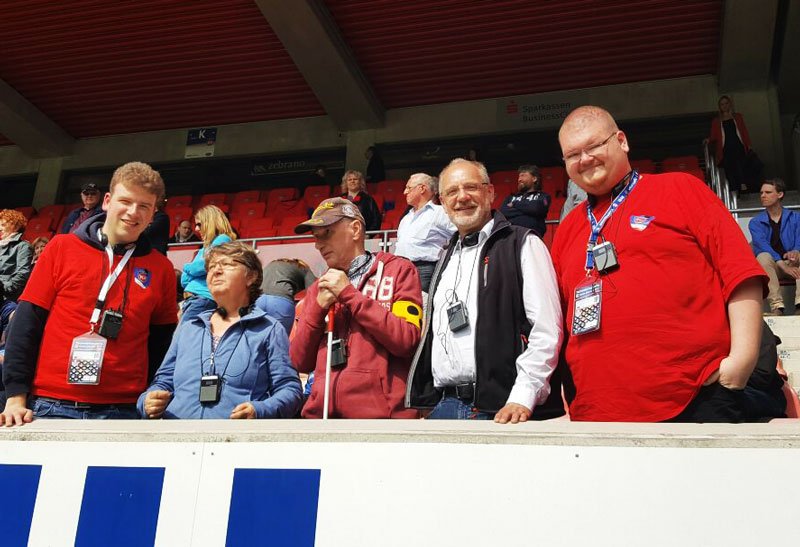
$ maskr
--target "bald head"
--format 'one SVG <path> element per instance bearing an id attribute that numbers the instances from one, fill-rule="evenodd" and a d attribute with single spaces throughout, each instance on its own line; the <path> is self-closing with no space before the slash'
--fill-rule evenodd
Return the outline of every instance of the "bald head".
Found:
<path id="1" fill-rule="evenodd" d="M 572 111 L 565 119 L 559 131 L 559 139 L 568 175 L 580 187 L 589 194 L 599 197 L 610 194 L 614 186 L 626 176 L 630 170 L 628 158 L 629 147 L 624 132 L 620 131 L 614 119 L 608 111 L 596 106 L 583 106 Z"/>
<path id="2" fill-rule="evenodd" d="M 603 127 L 606 134 L 619 129 L 614 119 L 608 111 L 600 107 L 594 106 L 583 106 L 575 109 L 565 118 L 559 131 L 559 140 L 564 132 L 573 132 L 581 129 L 587 126 L 592 126 Z"/>

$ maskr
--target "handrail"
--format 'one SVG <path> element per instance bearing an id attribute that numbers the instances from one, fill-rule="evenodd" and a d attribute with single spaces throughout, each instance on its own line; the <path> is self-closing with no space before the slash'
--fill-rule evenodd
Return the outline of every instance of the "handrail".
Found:
<path id="1" fill-rule="evenodd" d="M 731 192 L 728 182 L 724 180 L 716 164 L 715 159 L 710 150 L 708 143 L 704 143 L 703 148 L 706 172 L 707 183 L 716 194 L 723 202 L 728 210 L 732 212 L 734 218 L 738 219 L 738 197 L 736 192 Z"/>

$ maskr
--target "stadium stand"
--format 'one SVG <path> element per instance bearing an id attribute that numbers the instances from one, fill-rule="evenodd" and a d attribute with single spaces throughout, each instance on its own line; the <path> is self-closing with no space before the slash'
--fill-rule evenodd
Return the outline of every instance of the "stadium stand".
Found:
<path id="1" fill-rule="evenodd" d="M 179 223 L 184 220 L 188 220 L 192 223 L 194 222 L 193 217 L 193 211 L 191 207 L 172 207 L 168 205 L 164 211 L 169 216 L 170 222 L 170 233 L 174 234 Z"/>
<path id="2" fill-rule="evenodd" d="M 193 202 L 194 196 L 190 195 L 181 195 L 177 196 L 169 197 L 167 201 L 167 208 L 172 208 L 191 207 Z"/>
<path id="3" fill-rule="evenodd" d="M 205 194 L 201 196 L 196 208 L 198 209 L 204 206 L 209 205 L 214 205 L 225 211 L 224 207 L 227 207 L 227 195 L 223 193 L 214 193 L 212 194 Z"/>
<path id="4" fill-rule="evenodd" d="M 386 180 L 378 183 L 378 191 L 376 195 L 380 195 L 383 200 L 383 211 L 387 212 L 396 208 L 404 208 L 405 202 L 405 198 L 403 194 L 405 188 L 406 182 L 405 180 Z"/>
<path id="5" fill-rule="evenodd" d="M 313 211 L 321 201 L 331 196 L 331 188 L 326 185 L 315 185 L 313 186 L 308 186 L 305 190 L 303 196 L 303 200 L 308 211 L 309 217 Z"/>
<path id="6" fill-rule="evenodd" d="M 14 210 L 16 210 L 20 212 L 25 216 L 27 220 L 29 220 L 35 216 L 36 212 L 34 208 L 30 206 L 26 207 L 18 207 Z"/>
<path id="7" fill-rule="evenodd" d="M 244 220 L 246 218 L 260 218 L 264 216 L 266 208 L 266 204 L 264 202 L 254 201 L 240 201 L 233 204 L 230 214 L 231 220 L 236 219 Z"/>
<path id="8" fill-rule="evenodd" d="M 280 188 L 276 188 L 270 191 L 268 195 L 266 211 L 271 212 L 278 210 L 279 206 L 281 205 L 298 199 L 299 195 L 298 189 L 294 187 L 284 187 Z"/>
<path id="9" fill-rule="evenodd" d="M 249 190 L 247 191 L 241 191 L 234 194 L 233 195 L 232 203 L 233 205 L 241 203 L 249 203 L 261 201 L 261 192 L 258 190 Z"/>
<path id="10" fill-rule="evenodd" d="M 656 166 L 654 162 L 650 159 L 641 159 L 637 160 L 631 160 L 631 167 L 639 172 L 639 173 L 652 174 L 656 173 Z"/>

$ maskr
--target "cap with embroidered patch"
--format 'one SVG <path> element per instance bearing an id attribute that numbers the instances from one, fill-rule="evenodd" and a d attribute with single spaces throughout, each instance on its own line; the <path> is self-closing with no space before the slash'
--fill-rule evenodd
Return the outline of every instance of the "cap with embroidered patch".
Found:
<path id="1" fill-rule="evenodd" d="M 301 234 L 307 232 L 316 227 L 325 227 L 333 224 L 344 218 L 358 220 L 365 225 L 364 219 L 357 206 L 348 200 L 340 197 L 336 197 L 323 200 L 314 211 L 310 219 L 299 224 L 294 228 L 295 234 Z"/>

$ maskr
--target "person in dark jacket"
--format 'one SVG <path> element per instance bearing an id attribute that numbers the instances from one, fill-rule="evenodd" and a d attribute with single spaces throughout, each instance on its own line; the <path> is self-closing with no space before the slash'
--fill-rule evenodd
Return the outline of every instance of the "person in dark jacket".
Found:
<path id="1" fill-rule="evenodd" d="M 484 165 L 458 158 L 449 164 L 439 176 L 442 205 L 457 230 L 439 258 L 430 286 L 421 341 L 413 361 L 407 384 L 406 407 L 431 410 L 428 419 L 492 419 L 499 423 L 514 423 L 564 415 L 560 385 L 550 386 L 551 376 L 557 364 L 562 335 L 562 313 L 555 273 L 545 244 L 527 229 L 513 225 L 490 207 L 495 193 Z"/>
<path id="2" fill-rule="evenodd" d="M 500 209 L 501 213 L 513 224 L 533 230 L 539 237 L 543 237 L 546 231 L 546 226 L 545 222 L 551 201 L 551 196 L 541 191 L 542 181 L 540 169 L 535 165 L 521 165 L 518 170 L 518 192 L 506 197 Z"/>
<path id="3" fill-rule="evenodd" d="M 366 191 L 366 182 L 362 173 L 354 170 L 346 171 L 342 179 L 341 189 L 342 193 L 341 197 L 349 200 L 357 205 L 366 223 L 366 232 L 380 230 L 382 220 L 382 216 L 376 202 Z"/>
<path id="4" fill-rule="evenodd" d="M 81 224 L 89 218 L 102 212 L 102 207 L 99 190 L 96 183 L 86 183 L 82 186 L 81 197 L 83 203 L 83 207 L 76 209 L 69 214 L 63 224 L 59 232 L 62 234 L 72 233 L 78 229 Z"/>
<path id="5" fill-rule="evenodd" d="M 188 220 L 185 219 L 180 222 L 174 235 L 169 239 L 169 243 L 183 243 L 200 242 L 202 241 L 193 230 L 192 223 Z"/>
<path id="6" fill-rule="evenodd" d="M 365 152 L 365 158 L 368 160 L 368 164 L 366 172 L 366 181 L 372 183 L 380 182 L 386 180 L 386 176 L 384 163 L 380 153 L 375 146 L 369 146 Z"/>
<path id="7" fill-rule="evenodd" d="M 164 200 L 159 206 L 155 213 L 151 222 L 145 230 L 144 234 L 148 237 L 153 248 L 157 251 L 166 256 L 170 235 L 170 221 L 169 217 L 163 210 L 166 201 Z"/>
<path id="8" fill-rule="evenodd" d="M 0 212 L 0 292 L 8 300 L 16 301 L 24 288 L 32 268 L 33 251 L 31 245 L 22 239 L 22 234 L 27 223 L 25 216 L 18 211 L 6 209 Z"/>

